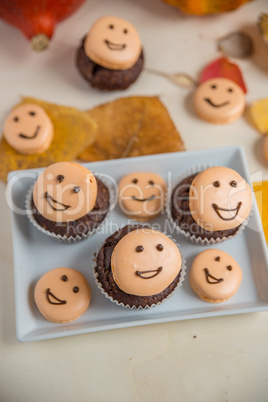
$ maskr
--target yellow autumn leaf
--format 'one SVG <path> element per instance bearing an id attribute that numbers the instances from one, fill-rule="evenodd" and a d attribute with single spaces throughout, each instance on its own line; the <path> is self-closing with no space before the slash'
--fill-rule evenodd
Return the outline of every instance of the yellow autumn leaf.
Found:
<path id="1" fill-rule="evenodd" d="M 267 243 L 268 241 L 268 181 L 262 181 L 264 182 L 259 182 L 253 183 L 253 187 L 261 219 L 266 240 Z"/>

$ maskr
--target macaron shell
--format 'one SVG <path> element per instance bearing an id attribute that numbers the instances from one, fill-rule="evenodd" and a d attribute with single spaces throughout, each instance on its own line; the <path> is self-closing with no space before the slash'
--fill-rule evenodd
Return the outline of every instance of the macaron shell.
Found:
<path id="1" fill-rule="evenodd" d="M 35 104 L 30 104 L 26 103 L 19 106 L 12 110 L 7 117 L 4 123 L 3 132 L 4 137 L 11 147 L 21 154 L 36 154 L 44 152 L 50 147 L 54 134 L 54 128 L 51 120 L 43 108 Z"/>
<path id="2" fill-rule="evenodd" d="M 137 221 L 144 222 L 151 220 L 160 214 L 164 208 L 166 188 L 165 180 L 158 174 L 150 172 L 133 172 L 123 177 L 118 184 L 118 202 L 121 209 L 130 219 L 136 219 Z M 150 199 L 150 197 L 155 197 L 154 199 Z M 132 199 L 135 195 L 136 199 Z M 139 200 L 145 200 L 143 201 L 137 201 Z"/>
<path id="3" fill-rule="evenodd" d="M 105 16 L 97 20 L 92 26 L 86 38 L 84 46 L 86 55 L 94 62 L 108 69 L 121 70 L 129 69 L 131 67 L 136 63 L 141 53 L 142 48 L 139 35 L 135 27 L 131 23 L 124 19 L 112 16 Z"/>
<path id="4" fill-rule="evenodd" d="M 199 85 L 194 94 L 194 106 L 197 113 L 201 118 L 209 122 L 217 124 L 225 124 L 233 122 L 243 114 L 246 106 L 246 99 L 243 90 L 234 82 L 225 78 L 214 78 L 206 81 Z"/>
<path id="5" fill-rule="evenodd" d="M 38 280 L 34 290 L 34 300 L 42 316 L 49 321 L 57 323 L 64 323 L 73 321 L 83 314 L 87 309 L 90 303 L 91 297 L 91 289 L 89 284 L 83 274 L 73 269 L 61 267 L 62 268 L 57 268 L 47 272 Z M 57 299 L 52 296 L 47 297 L 47 288 Z M 76 285 L 80 291 L 74 294 L 73 289 Z M 69 279 L 63 282 L 62 278 L 64 275 Z M 67 302 L 63 304 L 58 303 L 58 299 Z M 49 303 L 49 300 L 56 303 L 56 304 Z"/>
<path id="6" fill-rule="evenodd" d="M 227 253 L 221 250 L 215 249 L 207 249 L 197 255 L 192 264 L 189 275 L 189 283 L 193 290 L 202 300 L 213 303 L 223 302 L 233 296 L 237 291 L 240 285 L 242 278 L 242 271 L 238 263 Z M 208 278 L 205 270 L 208 270 L 209 276 Z"/>

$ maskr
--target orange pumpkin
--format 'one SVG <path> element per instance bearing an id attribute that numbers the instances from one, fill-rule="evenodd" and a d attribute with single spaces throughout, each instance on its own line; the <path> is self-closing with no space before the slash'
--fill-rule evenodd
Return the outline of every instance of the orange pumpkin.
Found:
<path id="1" fill-rule="evenodd" d="M 189 14 L 202 15 L 214 13 L 219 13 L 233 10 L 237 8 L 243 4 L 248 2 L 252 0 L 162 0 L 165 2 L 173 6 L 177 7 L 182 11 Z"/>

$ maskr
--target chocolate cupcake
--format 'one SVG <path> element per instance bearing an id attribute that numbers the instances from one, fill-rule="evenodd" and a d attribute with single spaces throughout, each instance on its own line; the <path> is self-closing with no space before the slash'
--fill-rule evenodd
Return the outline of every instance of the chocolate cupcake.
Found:
<path id="1" fill-rule="evenodd" d="M 113 302 L 124 307 L 144 309 L 158 305 L 167 299 L 184 280 L 185 272 L 185 266 L 179 250 L 177 246 L 169 237 L 162 233 L 152 229 L 147 226 L 137 225 L 127 225 L 107 238 L 96 258 L 94 271 L 97 284 L 103 294 Z"/>
<path id="2" fill-rule="evenodd" d="M 79 240 L 91 236 L 97 229 L 106 216 L 109 211 L 112 193 L 109 187 L 101 180 L 95 177 L 93 173 L 81 165 L 71 162 L 60 162 L 49 166 L 39 176 L 32 189 L 28 193 L 26 201 L 26 210 L 29 218 L 34 225 L 44 233 L 60 240 L 69 241 Z"/>
<path id="3" fill-rule="evenodd" d="M 167 212 L 170 219 L 179 232 L 183 234 L 192 241 L 202 244 L 211 244 L 232 238 L 242 231 L 248 221 L 252 205 L 252 192 L 250 186 L 237 172 L 232 169 L 224 167 L 210 167 L 198 173 L 193 173 L 182 178 L 175 185 L 172 191 L 170 199 L 167 204 Z"/>
<path id="4" fill-rule="evenodd" d="M 104 90 L 122 90 L 128 88 L 138 77 L 143 68 L 144 60 L 143 52 L 140 39 L 138 33 L 133 25 L 126 20 L 108 15 L 97 20 L 92 26 L 89 32 L 82 42 L 78 50 L 77 55 L 76 62 L 78 69 L 84 78 L 88 81 L 91 86 Z"/>

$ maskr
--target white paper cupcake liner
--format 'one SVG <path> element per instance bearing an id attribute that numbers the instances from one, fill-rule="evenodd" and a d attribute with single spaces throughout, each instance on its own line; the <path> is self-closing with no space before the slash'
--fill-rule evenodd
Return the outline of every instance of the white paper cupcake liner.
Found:
<path id="1" fill-rule="evenodd" d="M 115 203 L 115 192 L 114 190 L 106 178 L 101 175 L 95 174 L 95 176 L 99 178 L 106 186 L 109 192 L 109 208 L 107 213 L 102 222 L 97 227 L 90 231 L 86 233 L 78 234 L 75 236 L 68 236 L 70 237 L 58 235 L 45 229 L 35 220 L 32 208 L 32 196 L 34 183 L 30 188 L 26 196 L 25 203 L 26 213 L 30 221 L 33 225 L 36 228 L 44 234 L 51 237 L 56 239 L 61 242 L 68 243 L 72 243 L 86 239 L 90 237 L 94 234 L 102 229 L 111 211 L 114 207 Z"/>
<path id="2" fill-rule="evenodd" d="M 97 258 L 100 251 L 103 245 L 95 252 L 95 256 L 93 260 L 93 274 L 97 285 L 103 295 L 112 302 L 119 306 L 130 309 L 135 310 L 144 310 L 152 308 L 160 305 L 170 298 L 177 291 L 179 287 L 181 287 L 186 275 L 186 261 L 181 251 L 180 244 L 179 246 L 178 242 L 169 235 L 164 232 L 161 232 L 164 234 L 175 243 L 178 248 L 180 252 L 181 258 L 181 262 L 180 277 L 178 282 L 176 286 L 168 296 L 164 299 L 157 303 L 155 303 L 149 306 L 148 305 L 144 307 L 140 306 L 136 307 L 137 306 L 131 306 L 128 304 L 124 304 L 123 302 L 119 302 L 109 295 L 103 287 L 101 283 L 98 279 L 98 272 L 96 271 L 97 265 Z M 144 224 L 143 227 L 146 228 L 151 228 L 149 224 Z M 140 224 L 135 223 L 139 226 Z"/>
<path id="3" fill-rule="evenodd" d="M 246 220 L 240 225 L 235 234 L 225 237 L 219 238 L 219 237 L 210 239 L 206 238 L 202 239 L 201 236 L 191 235 L 191 233 L 184 230 L 175 222 L 172 216 L 171 209 L 171 202 L 172 202 L 171 198 L 174 188 L 183 180 L 187 177 L 200 172 L 208 168 L 212 167 L 217 165 L 198 165 L 187 170 L 177 177 L 177 178 L 171 186 L 166 195 L 165 204 L 165 208 L 168 219 L 173 230 L 187 238 L 190 242 L 200 245 L 206 245 L 204 246 L 220 243 L 224 241 L 229 240 L 241 234 L 247 225 L 249 221 L 252 214 L 252 209 Z"/>

